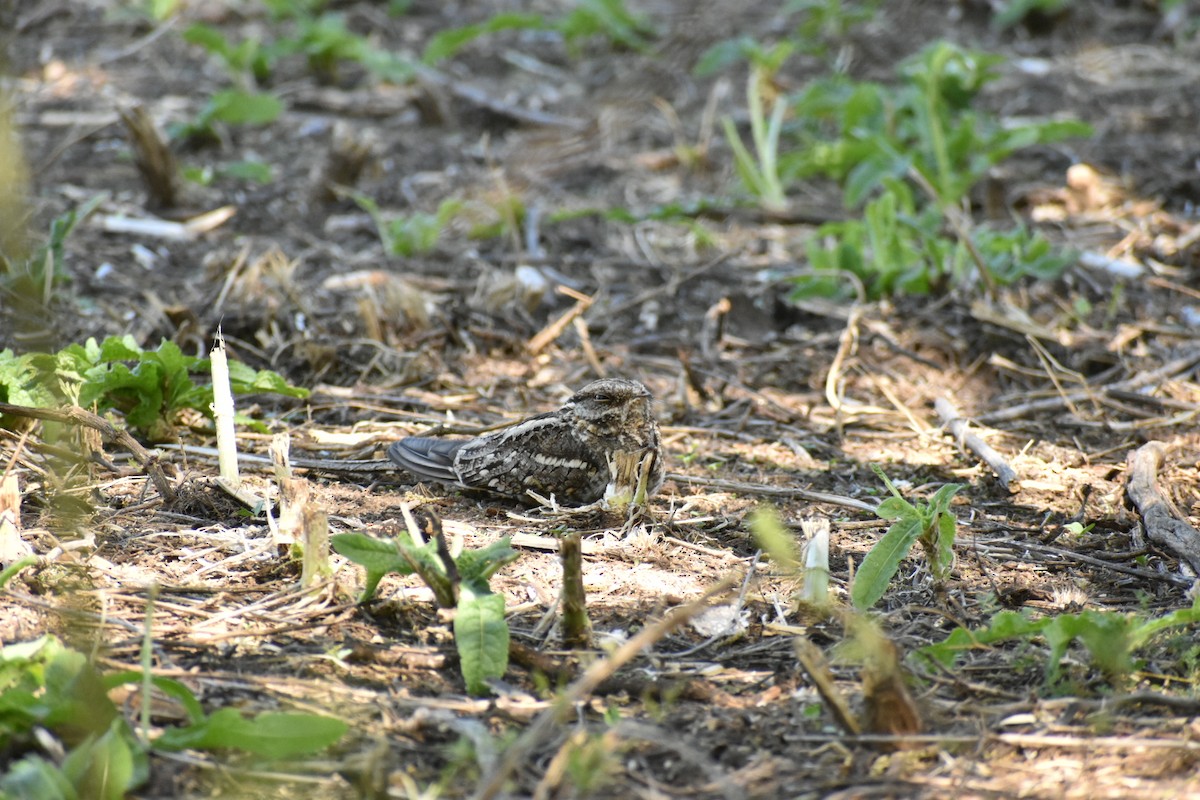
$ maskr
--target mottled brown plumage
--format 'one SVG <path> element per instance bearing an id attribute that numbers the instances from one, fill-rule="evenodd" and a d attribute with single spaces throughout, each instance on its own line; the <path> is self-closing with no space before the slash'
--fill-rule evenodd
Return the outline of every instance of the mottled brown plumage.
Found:
<path id="1" fill-rule="evenodd" d="M 645 462 L 647 495 L 659 490 L 663 480 L 661 441 L 649 390 L 640 382 L 622 379 L 601 379 L 586 385 L 556 411 L 534 416 L 510 427 L 467 441 L 412 436 L 394 443 L 387 452 L 391 460 L 418 478 L 487 492 L 528 502 L 532 492 L 568 505 L 585 505 L 623 491 L 634 492 Z"/>

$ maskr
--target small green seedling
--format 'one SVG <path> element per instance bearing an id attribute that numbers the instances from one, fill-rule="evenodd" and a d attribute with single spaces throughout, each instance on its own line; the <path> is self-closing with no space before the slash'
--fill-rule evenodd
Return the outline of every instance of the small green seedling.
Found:
<path id="1" fill-rule="evenodd" d="M 876 511 L 879 518 L 895 520 L 880 540 L 870 551 L 855 574 L 850 598 L 857 609 L 871 608 L 882 597 L 901 562 L 917 542 L 921 542 L 931 573 L 939 583 L 947 578 L 954 561 L 954 545 L 957 521 L 950 508 L 953 497 L 963 486 L 959 484 L 944 484 L 929 501 L 914 505 L 903 498 L 894 485 L 877 465 L 871 466 L 893 495 L 881 502 Z"/>
<path id="2" fill-rule="evenodd" d="M 367 569 L 366 584 L 359 602 L 365 602 L 373 596 L 382 577 L 391 571 L 404 575 L 417 574 L 431 588 L 439 607 L 457 609 L 453 629 L 461 670 L 469 692 L 480 695 L 488 691 L 487 681 L 502 677 L 507 668 L 509 632 L 505 616 L 504 596 L 491 593 L 488 582 L 493 574 L 518 557 L 506 536 L 483 548 L 452 553 L 441 541 L 440 522 L 436 536 L 423 541 L 414 524 L 412 530 L 390 525 L 391 539 L 381 539 L 360 533 L 339 534 L 331 537 L 331 545 L 335 551 Z"/>

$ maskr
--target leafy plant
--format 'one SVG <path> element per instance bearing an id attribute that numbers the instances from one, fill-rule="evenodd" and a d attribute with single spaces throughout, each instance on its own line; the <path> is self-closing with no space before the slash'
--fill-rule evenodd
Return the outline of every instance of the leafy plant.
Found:
<path id="1" fill-rule="evenodd" d="M 47 242 L 30 256 L 13 263 L 0 252 L 0 294 L 7 292 L 25 301 L 32 301 L 47 307 L 52 299 L 54 287 L 66 279 L 64 264 L 65 242 L 76 226 L 90 215 L 104 199 L 104 195 L 96 195 L 76 208 L 61 214 L 52 221 Z"/>
<path id="2" fill-rule="evenodd" d="M 234 44 L 222 31 L 203 23 L 194 23 L 182 33 L 184 41 L 201 47 L 222 63 L 235 86 L 248 91 L 267 78 L 273 66 L 275 53 L 255 35 Z"/>
<path id="3" fill-rule="evenodd" d="M 751 143 L 745 145 L 729 117 L 722 120 L 740 180 L 758 204 L 769 211 L 783 210 L 789 188 L 799 181 L 822 175 L 840 183 L 847 209 L 862 209 L 862 215 L 821 226 L 806 247 L 813 272 L 796 278 L 796 296 L 845 295 L 852 284 L 841 277 L 849 274 L 869 299 L 896 293 L 928 293 L 981 279 L 990 287 L 1026 277 L 1054 278 L 1071 260 L 1071 255 L 1058 252 L 1042 237 L 1019 227 L 1006 232 L 970 228 L 961 209 L 971 188 L 995 165 L 1023 147 L 1091 134 L 1088 126 L 1071 120 L 1008 124 L 972 109 L 977 95 L 995 76 L 999 58 L 942 41 L 932 44 L 901 66 L 898 87 L 837 76 L 813 82 L 797 98 L 777 97 L 773 77 L 788 56 L 806 40 L 800 36 L 769 48 L 747 39 L 731 40 L 709 50 L 697 65 L 697 72 L 711 72 L 743 58 L 752 65 L 746 94 Z M 809 10 L 821 7 L 839 19 L 837 2 L 805 2 L 792 7 Z"/>
<path id="4" fill-rule="evenodd" d="M 366 582 L 359 602 L 365 602 L 372 597 L 382 577 L 391 571 L 404 575 L 417 574 L 431 589 L 439 606 L 456 609 L 453 631 L 462 673 L 469 692 L 479 695 L 487 691 L 487 681 L 502 677 L 507 667 L 509 632 L 505 616 L 504 596 L 491 593 L 488 582 L 494 573 L 518 557 L 506 536 L 481 549 L 460 551 L 456 554 L 439 550 L 438 538 L 418 542 L 411 532 L 396 526 L 390 541 L 358 533 L 337 534 L 329 542 L 335 551 L 367 569 Z"/>
<path id="5" fill-rule="evenodd" d="M 8 349 L 0 351 L 0 401 L 15 405 L 38 407 L 48 407 L 54 404 L 56 397 L 45 381 L 45 373 L 37 365 L 37 357 L 31 354 L 17 355 Z"/>
<path id="6" fill-rule="evenodd" d="M 954 560 L 953 548 L 958 521 L 949 509 L 953 497 L 963 486 L 959 484 L 944 484 L 929 501 L 914 505 L 903 498 L 895 486 L 876 464 L 871 467 L 893 495 L 882 501 L 875 512 L 880 518 L 895 520 L 868 554 L 856 572 L 851 597 L 854 607 L 861 609 L 870 608 L 881 598 L 903 559 L 907 556 L 914 543 L 920 542 L 935 580 L 942 581 L 948 576 Z"/>
<path id="7" fill-rule="evenodd" d="M 872 18 L 876 12 L 880 0 L 867 0 L 863 2 L 836 0 L 790 0 L 785 7 L 785 11 L 802 14 L 792 40 L 802 44 L 806 51 L 819 56 L 827 50 L 830 43 L 844 39 L 853 27 Z"/>
<path id="8" fill-rule="evenodd" d="M 267 184 L 272 182 L 274 178 L 274 171 L 271 165 L 257 161 L 244 160 L 231 162 L 220 165 L 207 165 L 200 167 L 187 167 L 182 170 L 183 177 L 201 186 L 211 185 L 216 179 L 223 178 L 247 181 L 260 184 Z"/>
<path id="9" fill-rule="evenodd" d="M 446 228 L 463 208 L 462 200 L 448 199 L 441 202 L 435 214 L 420 212 L 409 215 L 385 215 L 371 198 L 357 193 L 352 196 L 357 204 L 370 214 L 375 223 L 381 241 L 386 252 L 392 255 L 404 257 L 428 253 L 436 246 Z"/>
<path id="10" fill-rule="evenodd" d="M 568 44 L 582 39 L 599 36 L 615 44 L 634 50 L 645 50 L 655 32 L 647 17 L 635 14 L 628 9 L 624 0 L 576 0 L 571 11 L 555 25 Z"/>
<path id="11" fill-rule="evenodd" d="M 806 124 L 797 130 L 797 146 L 787 157 L 788 174 L 796 178 L 822 174 L 843 182 L 847 207 L 857 206 L 888 177 L 905 177 L 914 169 L 932 189 L 938 203 L 957 203 L 988 169 L 1021 148 L 1071 137 L 1090 135 L 1090 127 L 1078 121 L 1052 121 L 1007 125 L 970 107 L 981 90 L 996 77 L 997 56 L 967 50 L 941 40 L 925 48 L 901 67 L 899 87 L 837 77 L 813 83 L 797 100 L 793 112 Z"/>
<path id="12" fill-rule="evenodd" d="M 196 384 L 190 375 L 210 372 L 209 360 L 185 355 L 175 343 L 164 340 L 156 350 L 146 350 L 137 345 L 132 336 L 109 337 L 101 343 L 90 337 L 85 344 L 73 344 L 55 354 L 35 354 L 17 357 L 6 351 L 0 354 L 0 386 L 14 404 L 19 397 L 31 405 L 46 407 L 62 401 L 100 410 L 116 410 L 124 414 L 128 424 L 155 442 L 169 437 L 182 411 L 191 409 L 211 417 L 212 387 L 209 383 Z M 231 384 L 235 393 L 271 393 L 300 398 L 308 396 L 306 389 L 290 385 L 278 374 L 268 370 L 258 371 L 237 361 L 230 363 Z M 243 423 L 254 424 L 252 420 L 241 418 Z"/>
<path id="13" fill-rule="evenodd" d="M 534 30 L 557 31 L 569 46 L 586 38 L 600 37 L 620 46 L 634 50 L 645 50 L 654 31 L 647 19 L 630 11 L 623 0 L 577 0 L 568 14 L 556 20 L 550 20 L 539 14 L 508 12 L 494 15 L 483 22 L 447 29 L 439 32 L 430 39 L 422 55 L 422 63 L 432 66 L 454 55 L 470 43 L 485 35 L 507 30 Z"/>
<path id="14" fill-rule="evenodd" d="M 327 13 L 317 17 L 300 17 L 297 21 L 297 30 L 295 36 L 281 42 L 279 48 L 280 52 L 299 52 L 305 56 L 310 70 L 323 82 L 329 83 L 335 79 L 338 63 L 344 61 L 363 62 L 370 47 L 364 38 L 348 29 L 341 14 Z"/>
<path id="15" fill-rule="evenodd" d="M 536 29 L 546 29 L 547 23 L 542 15 L 513 12 L 497 14 L 482 23 L 467 25 L 438 32 L 427 43 L 422 55 L 422 62 L 431 66 L 455 54 L 471 42 L 484 35 L 505 30 Z"/>
<path id="16" fill-rule="evenodd" d="M 192 139 L 217 139 L 215 124 L 220 123 L 231 125 L 266 125 L 278 118 L 284 108 L 282 100 L 270 93 L 237 89 L 230 89 L 215 92 L 192 120 L 171 126 L 169 132 L 173 138 Z"/>
<path id="17" fill-rule="evenodd" d="M 1101 670 L 1111 684 L 1120 684 L 1126 680 L 1137 666 L 1134 656 L 1160 634 L 1170 630 L 1200 625 L 1200 598 L 1190 607 L 1149 619 L 1137 614 L 1092 610 L 1035 619 L 1025 613 L 1002 611 L 994 615 L 986 627 L 975 630 L 960 627 L 951 632 L 942 642 L 921 648 L 917 653 L 952 669 L 960 655 L 966 651 L 1010 640 L 1031 640 L 1040 637 L 1048 644 L 1045 671 L 1046 685 L 1055 685 L 1061 678 L 1061 661 L 1070 645 L 1077 641 L 1084 645 L 1093 666 Z"/>
<path id="18" fill-rule="evenodd" d="M 727 140 L 734 154 L 736 169 L 743 183 L 767 211 L 781 211 L 787 208 L 787 203 L 779 165 L 779 139 L 788 105 L 767 86 L 771 75 L 764 69 L 757 67 L 751 71 L 746 92 L 754 154 L 748 150 L 730 117 L 723 117 L 722 123 Z"/>
<path id="19" fill-rule="evenodd" d="M 102 676 L 82 653 L 64 647 L 58 639 L 48 635 L 33 641 L 0 648 L 0 748 L 7 753 L 34 751 L 11 763 L 0 781 L 0 795 L 15 797 L 80 797 L 121 800 L 149 778 L 148 749 L 170 750 L 231 748 L 271 758 L 312 753 L 340 739 L 349 726 L 337 719 L 301 713 L 268 713 L 248 718 L 228 707 L 206 716 L 199 702 L 186 686 L 168 678 L 152 677 L 148 683 L 181 703 L 190 721 L 184 726 L 168 728 L 153 741 L 143 743 L 107 695 L 120 684 L 145 682 L 141 669 Z M 60 764 L 35 752 L 48 737 L 60 741 L 67 754 Z"/>

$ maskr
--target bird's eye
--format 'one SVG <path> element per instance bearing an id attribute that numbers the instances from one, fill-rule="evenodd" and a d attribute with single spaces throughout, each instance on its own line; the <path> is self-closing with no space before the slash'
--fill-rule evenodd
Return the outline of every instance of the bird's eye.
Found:
<path id="1" fill-rule="evenodd" d="M 611 404 L 614 399 L 611 395 L 605 394 L 597 394 L 592 397 L 594 401 L 600 404 Z"/>

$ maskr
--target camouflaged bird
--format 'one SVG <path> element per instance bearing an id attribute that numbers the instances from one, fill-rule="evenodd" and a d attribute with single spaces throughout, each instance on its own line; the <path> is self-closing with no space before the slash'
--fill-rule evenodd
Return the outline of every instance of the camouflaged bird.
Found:
<path id="1" fill-rule="evenodd" d="M 469 440 L 454 440 L 426 437 L 407 437 L 389 446 L 388 457 L 417 478 L 530 502 L 534 494 L 568 505 L 586 505 L 627 492 L 633 498 L 644 471 L 647 497 L 660 489 L 664 477 L 660 435 L 649 390 L 640 382 L 622 379 L 601 379 L 584 386 L 555 411 L 534 416 L 509 427 Z"/>

